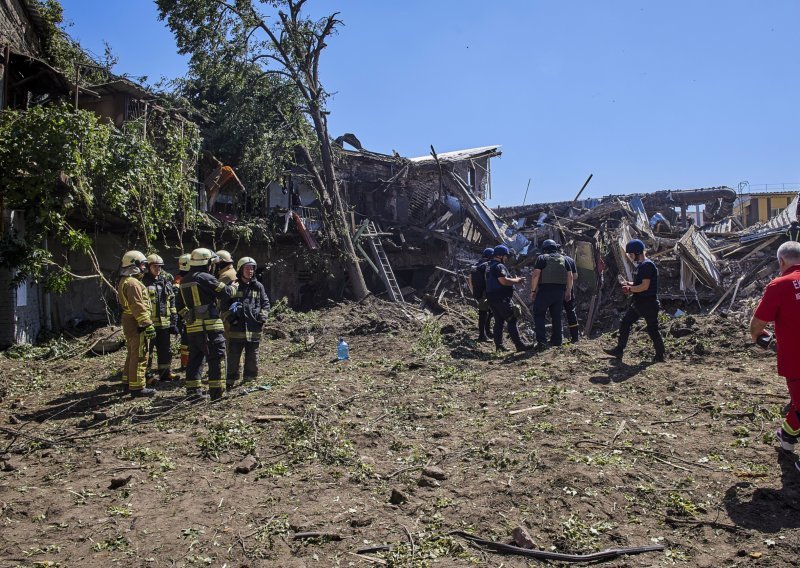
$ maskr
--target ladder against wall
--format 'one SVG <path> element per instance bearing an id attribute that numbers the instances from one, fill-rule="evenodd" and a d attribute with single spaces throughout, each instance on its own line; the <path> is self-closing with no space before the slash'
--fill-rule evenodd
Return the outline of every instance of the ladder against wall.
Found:
<path id="1" fill-rule="evenodd" d="M 365 259 L 371 266 L 382 280 L 385 286 L 389 297 L 393 302 L 404 303 L 404 300 L 392 268 L 381 241 L 381 236 L 384 235 L 375 224 L 375 223 L 369 220 L 365 220 L 361 224 L 354 237 L 354 243 Z M 365 241 L 372 255 L 368 254 L 362 245 Z M 375 262 L 370 257 L 371 255 Z"/>

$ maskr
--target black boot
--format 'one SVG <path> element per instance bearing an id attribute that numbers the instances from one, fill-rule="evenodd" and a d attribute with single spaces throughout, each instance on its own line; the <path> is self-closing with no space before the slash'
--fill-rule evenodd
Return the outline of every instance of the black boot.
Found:
<path id="1" fill-rule="evenodd" d="M 211 401 L 215 401 L 220 399 L 223 397 L 224 393 L 224 389 L 218 388 L 210 388 L 208 392 Z"/>
<path id="2" fill-rule="evenodd" d="M 131 390 L 129 393 L 132 398 L 148 397 L 152 397 L 156 395 L 157 390 L 150 388 L 141 388 L 143 389 Z"/>
<path id="3" fill-rule="evenodd" d="M 618 347 L 614 347 L 614 348 L 607 349 L 603 349 L 604 352 L 609 355 L 619 360 L 621 360 L 623 356 L 623 350 Z"/>

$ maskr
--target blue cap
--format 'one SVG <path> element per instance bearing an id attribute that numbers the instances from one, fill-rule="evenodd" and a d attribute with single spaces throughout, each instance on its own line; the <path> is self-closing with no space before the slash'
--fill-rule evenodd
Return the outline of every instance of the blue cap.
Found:
<path id="1" fill-rule="evenodd" d="M 509 248 L 505 245 L 499 245 L 493 248 L 493 256 L 500 256 L 509 255 Z"/>
<path id="2" fill-rule="evenodd" d="M 637 239 L 633 239 L 626 244 L 625 252 L 633 254 L 639 254 L 643 253 L 645 249 L 645 245 L 641 240 Z"/>
<path id="3" fill-rule="evenodd" d="M 492 257 L 494 253 L 494 249 L 490 247 L 489 248 L 485 248 L 482 254 L 483 258 L 490 258 Z"/>

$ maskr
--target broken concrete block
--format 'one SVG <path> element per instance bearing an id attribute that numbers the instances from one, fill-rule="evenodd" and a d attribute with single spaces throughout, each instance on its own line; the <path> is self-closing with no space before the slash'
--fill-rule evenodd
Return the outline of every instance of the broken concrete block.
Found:
<path id="1" fill-rule="evenodd" d="M 430 488 L 442 487 L 438 480 L 423 476 L 422 475 L 418 481 L 418 485 L 421 487 L 432 487 Z"/>

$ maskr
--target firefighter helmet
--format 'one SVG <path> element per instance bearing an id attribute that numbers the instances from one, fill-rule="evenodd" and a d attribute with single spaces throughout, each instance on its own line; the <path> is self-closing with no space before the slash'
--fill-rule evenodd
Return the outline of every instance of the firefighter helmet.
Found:
<path id="1" fill-rule="evenodd" d="M 242 257 L 237 263 L 237 271 L 241 270 L 245 265 L 253 265 L 254 269 L 258 266 L 255 260 L 251 257 Z"/>
<path id="2" fill-rule="evenodd" d="M 233 259 L 229 251 L 224 250 L 220 250 L 215 253 L 216 254 L 219 260 L 219 262 L 226 263 L 233 263 Z"/>
<path id="3" fill-rule="evenodd" d="M 145 256 L 141 251 L 132 250 L 125 253 L 122 258 L 121 265 L 122 269 L 129 268 L 134 266 L 138 267 L 140 263 L 147 260 Z"/>
<path id="4" fill-rule="evenodd" d="M 214 252 L 206 248 L 197 248 L 192 251 L 189 264 L 192 266 L 206 266 L 214 262 L 217 256 Z"/>
<path id="5" fill-rule="evenodd" d="M 154 253 L 148 256 L 147 255 L 146 261 L 148 265 L 158 265 L 163 266 L 164 264 L 163 258 L 159 256 L 160 255 Z"/>
<path id="6" fill-rule="evenodd" d="M 191 254 L 187 253 L 181 255 L 178 259 L 178 267 L 180 271 L 189 271 L 190 265 Z"/>

